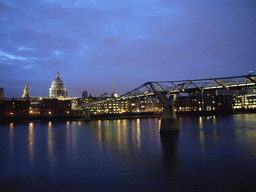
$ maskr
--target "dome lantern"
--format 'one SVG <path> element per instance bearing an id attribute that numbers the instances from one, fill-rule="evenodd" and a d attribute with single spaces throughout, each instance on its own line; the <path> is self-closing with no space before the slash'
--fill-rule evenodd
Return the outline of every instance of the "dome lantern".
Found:
<path id="1" fill-rule="evenodd" d="M 59 79 L 59 73 L 57 69 L 57 72 L 56 79 Z"/>

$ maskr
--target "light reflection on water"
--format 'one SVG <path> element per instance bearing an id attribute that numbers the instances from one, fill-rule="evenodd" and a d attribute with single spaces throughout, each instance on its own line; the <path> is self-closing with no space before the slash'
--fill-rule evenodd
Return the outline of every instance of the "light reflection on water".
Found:
<path id="1" fill-rule="evenodd" d="M 28 140 L 28 144 L 29 160 L 31 165 L 33 164 L 34 154 L 34 130 L 33 123 L 29 123 L 29 127 Z"/>
<path id="2" fill-rule="evenodd" d="M 66 126 L 66 142 L 68 153 L 70 152 L 70 144 L 71 146 L 70 139 L 70 123 L 71 122 L 67 121 Z"/>
<path id="3" fill-rule="evenodd" d="M 11 153 L 14 151 L 12 150 L 14 146 L 13 145 L 13 139 L 14 141 L 13 134 L 13 123 L 10 123 L 10 130 L 9 137 L 10 145 L 9 145 L 10 147 Z"/>
<path id="4" fill-rule="evenodd" d="M 247 162 L 252 160 L 245 158 L 245 154 L 249 154 L 255 156 L 256 156 L 256 149 L 255 145 L 256 137 L 256 117 L 251 114 L 244 114 L 242 115 L 234 115 L 235 125 L 235 136 L 238 146 L 240 150 L 239 153 L 244 155 L 241 155 L 243 160 Z M 255 167 L 254 170 L 256 171 Z"/>
<path id="5" fill-rule="evenodd" d="M 203 129 L 203 117 L 200 116 L 199 119 L 199 129 Z"/>
<path id="6" fill-rule="evenodd" d="M 80 184 L 84 190 L 91 186 L 91 190 L 96 189 L 105 189 L 103 185 L 110 184 L 116 186 L 115 184 L 123 184 L 130 187 L 128 192 L 135 186 L 152 186 L 152 191 L 163 189 L 164 184 L 170 187 L 178 185 L 183 190 L 192 185 L 204 185 L 208 182 L 212 182 L 218 186 L 222 185 L 216 181 L 222 180 L 227 183 L 232 181 L 240 182 L 248 177 L 248 173 L 252 177 L 256 177 L 252 172 L 256 170 L 256 114 L 239 114 L 225 117 L 219 116 L 197 117 L 179 117 L 180 134 L 178 136 L 160 137 L 159 131 L 161 123 L 159 118 L 143 119 L 97 120 L 88 122 L 78 121 L 18 124 L 13 123 L 1 127 L 0 141 L 4 149 L 6 144 L 6 151 L 2 150 L 0 168 L 5 171 L 7 166 L 13 171 L 12 175 L 19 175 L 25 170 L 35 174 L 35 182 L 39 182 L 42 177 L 53 182 L 59 182 L 61 186 L 65 180 L 73 185 Z M 193 177 L 202 179 L 197 184 L 193 183 Z M 6 171 L 2 174 L 7 178 L 10 172 Z M 36 170 L 43 170 L 48 174 L 43 174 Z M 148 187 L 142 187 L 142 191 L 148 191 Z M 122 190 L 119 185 L 115 190 Z M 229 191 L 229 187 L 223 189 Z M 16 158 L 21 160 L 16 162 Z"/>
<path id="7" fill-rule="evenodd" d="M 137 119 L 137 123 L 136 136 L 136 140 L 137 144 L 136 142 L 137 149 L 140 154 L 141 151 L 141 132 L 140 128 L 141 130 L 140 125 L 140 119 Z"/>
<path id="8" fill-rule="evenodd" d="M 102 154 L 103 150 L 103 145 L 102 147 L 103 143 L 102 145 L 103 141 L 102 143 L 103 138 L 102 133 L 102 121 L 100 120 L 98 120 L 98 138 L 99 150 Z"/>
<path id="9" fill-rule="evenodd" d="M 205 137 L 203 129 L 204 129 L 203 121 L 203 117 L 200 116 L 199 119 L 199 139 L 201 144 L 201 148 L 202 158 L 204 158 L 205 154 L 205 145 L 204 140 L 205 142 Z"/>
<path id="10" fill-rule="evenodd" d="M 48 154 L 51 158 L 52 160 L 53 158 L 53 135 L 52 126 L 52 122 L 49 122 L 48 125 L 48 135 L 47 133 L 48 139 Z"/>
<path id="11" fill-rule="evenodd" d="M 98 120 L 97 123 L 97 127 L 95 127 L 95 123 L 94 122 L 93 126 L 97 131 L 97 139 L 98 147 L 100 152 L 107 151 L 116 151 L 124 155 L 128 155 L 131 148 L 136 151 L 140 152 L 141 148 L 141 134 L 140 119 L 135 120 L 131 121 L 126 119 L 121 119 L 117 120 L 112 120 L 114 121 L 106 120 Z"/>
<path id="12" fill-rule="evenodd" d="M 56 149 L 56 145 L 54 135 L 53 130 L 54 128 L 52 126 L 52 122 L 49 122 L 48 125 L 47 134 L 47 138 L 48 154 L 48 162 L 51 169 L 53 169 L 53 170 L 57 168 L 57 165 L 58 163 L 56 159 L 56 153 L 55 155 Z M 51 179 L 53 179 L 52 177 Z"/>

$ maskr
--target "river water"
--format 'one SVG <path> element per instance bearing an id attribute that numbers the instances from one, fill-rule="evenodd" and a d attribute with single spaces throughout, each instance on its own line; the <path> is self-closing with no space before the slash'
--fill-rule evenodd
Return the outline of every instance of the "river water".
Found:
<path id="1" fill-rule="evenodd" d="M 159 133 L 161 120 L 158 118 L 138 119 L 102 120 L 86 121 L 43 122 L 23 123 L 13 123 L 0 125 L 0 191 L 253 191 L 256 187 L 256 114 L 237 114 L 230 116 L 184 117 L 178 117 L 180 132 L 178 136 L 161 137 Z"/>

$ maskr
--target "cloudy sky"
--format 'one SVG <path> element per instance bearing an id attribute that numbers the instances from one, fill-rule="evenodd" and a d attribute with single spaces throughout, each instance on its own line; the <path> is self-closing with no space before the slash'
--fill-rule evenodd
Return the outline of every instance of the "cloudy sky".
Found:
<path id="1" fill-rule="evenodd" d="M 231 76 L 247 75 L 249 71 L 256 71 L 256 4 L 254 0 L 204 0 L 200 1 L 192 0 L 65 0 L 2 0 L 0 6 L 0 87 L 4 88 L 4 98 L 21 97 L 27 82 L 29 87 L 31 96 L 48 96 L 51 83 L 55 78 L 58 70 L 70 97 L 81 96 L 83 90 L 98 96 L 104 92 L 111 93 L 113 89 L 122 94 L 129 90 L 137 87 L 148 81 L 196 79 Z"/>

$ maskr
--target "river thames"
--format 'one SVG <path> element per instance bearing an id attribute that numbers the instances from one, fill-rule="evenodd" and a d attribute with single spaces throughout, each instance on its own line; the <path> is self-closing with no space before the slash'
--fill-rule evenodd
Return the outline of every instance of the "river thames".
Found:
<path id="1" fill-rule="evenodd" d="M 256 114 L 235 114 L 231 116 L 179 117 L 178 118 L 180 131 L 179 135 L 162 137 L 159 133 L 161 121 L 159 118 L 81 121 L 45 122 L 11 123 L 0 126 L 0 167 L 1 171 L 0 180 L 0 191 L 254 191 L 256 187 Z"/>

